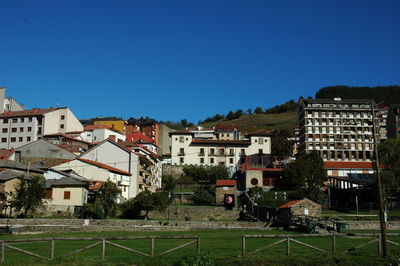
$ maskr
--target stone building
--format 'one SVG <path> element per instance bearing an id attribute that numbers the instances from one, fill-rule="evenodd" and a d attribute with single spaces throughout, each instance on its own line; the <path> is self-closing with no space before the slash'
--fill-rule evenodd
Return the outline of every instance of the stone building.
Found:
<path id="1" fill-rule="evenodd" d="M 233 202 L 235 199 L 234 195 L 235 196 L 237 189 L 236 184 L 236 180 L 217 180 L 216 183 L 216 201 L 215 199 L 216 204 L 222 204 L 226 203 L 224 201 L 225 197 L 229 196 L 232 197 Z"/>
<path id="2" fill-rule="evenodd" d="M 283 205 L 278 207 L 277 218 L 277 222 L 281 224 L 290 224 L 290 223 L 294 217 L 301 217 L 318 218 L 321 216 L 322 206 L 319 204 L 306 198 L 303 199 L 290 201 Z"/>

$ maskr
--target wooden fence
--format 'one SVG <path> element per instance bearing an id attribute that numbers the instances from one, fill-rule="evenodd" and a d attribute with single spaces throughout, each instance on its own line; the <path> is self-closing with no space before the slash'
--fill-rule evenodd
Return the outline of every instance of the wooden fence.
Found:
<path id="1" fill-rule="evenodd" d="M 106 245 L 110 245 L 127 251 L 133 253 L 144 256 L 149 257 L 166 255 L 167 254 L 191 245 L 196 245 L 196 251 L 198 255 L 200 252 L 200 238 L 197 236 L 130 236 L 128 237 L 119 237 L 97 238 L 44 238 L 22 239 L 4 240 L 0 242 L 0 263 L 4 262 L 6 248 L 13 250 L 38 258 L 46 260 L 53 260 L 55 256 L 56 241 L 98 241 L 85 247 L 76 250 L 70 253 L 62 255 L 62 257 L 66 257 L 74 255 L 99 245 L 102 245 L 101 255 L 102 259 L 105 259 L 106 251 Z M 14 243 L 31 243 L 34 242 L 50 242 L 50 252 L 49 257 L 46 257 L 11 245 Z M 150 253 L 145 253 L 110 241 L 123 240 L 137 240 L 140 239 L 150 239 Z M 191 241 L 157 254 L 155 254 L 155 239 L 186 239 Z"/>
<path id="2" fill-rule="evenodd" d="M 292 235 L 244 235 L 242 238 L 242 256 L 250 255 L 273 247 L 277 245 L 282 243 L 286 243 L 286 255 L 290 257 L 291 251 L 291 242 L 295 243 L 300 245 L 311 249 L 316 250 L 322 253 L 336 253 L 336 237 L 346 237 L 350 238 L 359 237 L 373 237 L 373 239 L 369 241 L 343 251 L 340 253 L 348 253 L 354 251 L 371 244 L 377 243 L 377 252 L 382 255 L 381 238 L 381 234 L 363 234 L 365 233 L 346 235 L 334 233 L 330 235 L 312 235 L 308 234 Z M 275 242 L 252 251 L 248 252 L 246 250 L 246 239 L 250 238 L 279 238 L 279 240 Z M 306 238 L 304 237 L 310 238 L 315 237 L 324 238 L 331 238 L 331 250 L 326 250 L 300 241 L 293 238 Z M 387 243 L 400 247 L 400 243 L 395 242 L 387 239 Z M 387 236 L 400 236 L 400 234 L 396 233 L 391 233 Z"/>

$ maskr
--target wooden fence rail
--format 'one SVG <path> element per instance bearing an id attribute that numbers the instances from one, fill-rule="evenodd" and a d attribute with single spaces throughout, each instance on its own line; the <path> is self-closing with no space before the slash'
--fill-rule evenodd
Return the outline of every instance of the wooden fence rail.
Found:
<path id="1" fill-rule="evenodd" d="M 21 239 L 0 240 L 0 262 L 3 263 L 5 259 L 5 254 L 6 248 L 41 259 L 48 260 L 53 260 L 55 256 L 56 241 L 96 241 L 96 242 L 67 254 L 62 255 L 62 257 L 66 257 L 74 255 L 99 245 L 102 245 L 101 253 L 102 259 L 105 259 L 106 245 L 110 245 L 136 254 L 149 257 L 158 256 L 162 256 L 175 251 L 191 245 L 196 245 L 196 253 L 200 254 L 200 238 L 197 236 L 129 236 L 125 237 L 113 237 L 101 238 L 95 237 L 73 238 L 63 238 L 59 237 L 53 238 L 43 238 Z M 34 242 L 50 242 L 50 253 L 49 257 L 43 256 L 24 249 L 13 246 L 11 244 L 22 243 L 32 243 Z M 123 240 L 141 240 L 144 239 L 150 239 L 150 253 L 145 253 L 110 241 Z M 155 254 L 155 240 L 163 239 L 167 240 L 178 239 L 193 240 L 191 241 L 170 249 L 159 254 Z"/>
<path id="2" fill-rule="evenodd" d="M 357 234 L 340 234 L 334 233 L 330 235 L 301 234 L 297 235 L 244 235 L 242 238 L 242 256 L 250 255 L 270 248 L 282 243 L 286 242 L 286 255 L 290 257 L 291 251 L 291 242 L 295 243 L 308 248 L 324 253 L 336 253 L 336 237 L 345 237 L 349 238 L 360 237 L 376 237 L 369 241 L 341 252 L 342 253 L 348 253 L 374 243 L 378 242 L 378 246 L 377 250 L 380 255 L 382 252 L 380 234 L 363 233 Z M 277 238 L 279 239 L 275 242 L 249 252 L 246 251 L 246 239 L 250 238 Z M 295 239 L 296 238 L 316 238 L 314 237 L 323 238 L 331 238 L 331 250 L 325 250 L 307 243 L 305 243 Z M 395 242 L 387 239 L 387 243 L 400 247 L 400 243 Z M 387 236 L 400 236 L 400 233 L 391 233 Z"/>

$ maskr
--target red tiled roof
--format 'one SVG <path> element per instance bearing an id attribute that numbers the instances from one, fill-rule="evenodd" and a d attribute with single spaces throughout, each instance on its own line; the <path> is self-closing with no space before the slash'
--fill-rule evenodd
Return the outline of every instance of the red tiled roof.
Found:
<path id="1" fill-rule="evenodd" d="M 277 208 L 280 209 L 287 208 L 291 206 L 296 203 L 300 202 L 301 201 L 305 199 L 299 199 L 301 200 L 296 200 L 290 201 L 279 207 Z"/>
<path id="2" fill-rule="evenodd" d="M 216 186 L 236 186 L 236 180 L 216 180 Z"/>
<path id="3" fill-rule="evenodd" d="M 10 156 L 12 156 L 14 153 L 14 149 L 0 149 L 0 159 L 3 160 L 8 160 Z"/>
<path id="4" fill-rule="evenodd" d="M 241 128 L 235 125 L 231 124 L 221 124 L 219 123 L 215 125 L 215 131 L 222 132 L 233 132 L 235 128 L 236 129 L 239 131 L 241 130 Z"/>
<path id="5" fill-rule="evenodd" d="M 38 116 L 43 115 L 50 112 L 61 109 L 66 109 L 66 107 L 62 107 L 60 108 L 53 108 L 41 109 L 37 108 L 29 110 L 25 110 L 9 112 L 5 112 L 1 114 L 0 113 L 0 118 L 19 117 L 34 116 Z"/>
<path id="6" fill-rule="evenodd" d="M 100 190 L 105 182 L 103 181 L 96 180 L 92 183 L 93 184 L 89 186 L 89 190 Z"/>
<path id="7" fill-rule="evenodd" d="M 329 161 L 325 161 L 324 164 L 324 168 L 329 169 L 373 169 L 373 162 L 341 162 Z"/>
<path id="8" fill-rule="evenodd" d="M 224 140 L 206 139 L 193 139 L 191 143 L 192 144 L 218 144 L 237 145 L 249 145 L 252 143 L 248 140 Z"/>
<path id="9" fill-rule="evenodd" d="M 270 136 L 272 135 L 272 131 L 264 130 L 260 130 L 252 133 L 247 134 L 247 136 Z"/>
<path id="10" fill-rule="evenodd" d="M 131 173 L 115 168 L 102 163 L 81 158 L 77 158 L 77 160 L 88 163 L 110 171 L 113 172 L 120 174 L 127 175 L 131 175 Z"/>
<path id="11" fill-rule="evenodd" d="M 126 140 L 130 142 L 138 143 L 139 142 L 154 143 L 154 140 L 151 138 L 142 134 L 141 132 L 135 132 L 131 133 L 126 136 Z"/>
<path id="12" fill-rule="evenodd" d="M 175 131 L 169 132 L 170 137 L 172 135 L 186 134 L 184 135 L 191 135 L 195 134 L 191 131 L 187 130 L 177 130 Z"/>
<path id="13" fill-rule="evenodd" d="M 89 125 L 84 127 L 84 130 L 87 131 L 93 131 L 95 129 L 110 129 L 110 131 L 112 127 L 107 125 L 101 124 L 98 124 L 94 125 Z"/>

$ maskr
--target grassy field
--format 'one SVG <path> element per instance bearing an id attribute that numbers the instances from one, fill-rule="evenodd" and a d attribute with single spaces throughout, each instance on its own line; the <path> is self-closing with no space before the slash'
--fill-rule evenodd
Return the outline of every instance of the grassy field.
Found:
<path id="1" fill-rule="evenodd" d="M 295 243 L 291 243 L 291 256 L 287 258 L 285 242 L 265 251 L 244 257 L 240 257 L 241 251 L 241 239 L 244 234 L 289 234 L 285 231 L 233 231 L 222 230 L 216 231 L 168 232 L 139 232 L 133 233 L 119 232 L 37 235 L 1 236 L 2 240 L 20 238 L 57 237 L 101 237 L 151 235 L 195 235 L 201 238 L 201 252 L 205 253 L 219 265 L 362 265 L 387 265 L 391 262 L 397 262 L 400 257 L 400 247 L 390 246 L 391 259 L 387 260 L 380 259 L 377 253 L 377 247 L 376 243 L 355 251 L 348 255 L 339 254 L 335 255 L 326 255 L 301 246 Z M 196 246 L 193 245 L 161 257 L 147 258 L 107 245 L 106 250 L 106 261 L 101 261 L 101 245 L 92 248 L 72 257 L 61 258 L 62 254 L 66 254 L 95 242 L 96 241 L 56 241 L 55 261 L 51 262 L 43 261 L 6 248 L 5 265 L 87 265 L 173 265 L 180 261 L 183 256 L 196 253 Z M 14 246 L 26 249 L 44 256 L 50 256 L 50 242 L 37 242 L 26 244 L 13 244 Z M 351 238 L 337 237 L 337 249 L 338 253 L 365 242 L 372 238 Z M 119 240 L 114 242 L 146 253 L 150 252 L 150 240 Z M 187 240 L 155 240 L 155 255 L 189 241 Z M 315 237 L 296 239 L 329 251 L 331 247 L 331 237 Z M 246 243 L 248 252 L 277 241 L 279 237 L 269 239 L 248 239 Z M 389 237 L 394 241 L 400 242 L 400 237 Z"/>
<path id="2" fill-rule="evenodd" d="M 291 129 L 296 126 L 297 126 L 298 122 L 297 113 L 295 112 L 284 112 L 286 113 L 274 114 L 256 114 L 244 115 L 237 119 L 232 120 L 228 121 L 221 121 L 203 124 L 204 128 L 209 128 L 214 127 L 216 123 L 227 124 L 233 124 L 241 127 L 244 131 L 251 132 L 259 130 L 287 129 Z"/>

